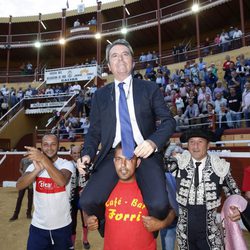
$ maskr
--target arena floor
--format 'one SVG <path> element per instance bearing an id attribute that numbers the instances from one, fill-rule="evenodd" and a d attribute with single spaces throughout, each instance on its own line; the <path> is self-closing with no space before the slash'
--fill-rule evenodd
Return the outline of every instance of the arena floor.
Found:
<path id="1" fill-rule="evenodd" d="M 0 188 L 0 249 L 17 250 L 26 250 L 26 245 L 30 220 L 26 218 L 26 213 L 27 203 L 26 194 L 24 199 L 23 204 L 18 220 L 9 223 L 9 218 L 12 216 L 15 206 L 17 195 L 17 190 L 14 188 Z M 89 232 L 89 241 L 91 245 L 91 249 L 96 250 L 102 250 L 103 243 L 102 239 L 97 232 Z M 77 236 L 75 250 L 82 250 L 83 248 L 81 242 L 81 229 L 79 225 L 77 231 Z M 243 233 L 246 237 L 248 245 L 248 249 L 250 249 L 250 234 L 247 232 Z M 161 246 L 159 236 L 157 242 L 158 246 L 157 250 L 161 250 Z M 80 222 L 80 216 L 79 219 Z"/>

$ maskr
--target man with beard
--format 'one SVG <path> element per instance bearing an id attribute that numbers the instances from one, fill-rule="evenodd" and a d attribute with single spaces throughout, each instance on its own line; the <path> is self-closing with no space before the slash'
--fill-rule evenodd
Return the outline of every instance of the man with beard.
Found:
<path id="1" fill-rule="evenodd" d="M 170 225 L 173 221 L 175 217 L 175 212 L 171 208 L 168 215 L 163 221 L 148 215 L 148 210 L 144 203 L 141 192 L 136 181 L 136 172 L 142 160 L 135 155 L 130 159 L 126 158 L 122 151 L 121 143 L 119 143 L 115 149 L 113 162 L 114 161 L 115 170 L 119 178 L 118 182 L 105 203 L 105 221 L 104 250 L 156 250 L 156 241 L 153 236 L 152 232 L 162 229 Z M 87 217 L 87 225 L 90 231 L 98 229 L 98 218 L 94 215 Z"/>
<path id="2" fill-rule="evenodd" d="M 57 153 L 59 144 L 58 139 L 54 134 L 47 134 L 43 136 L 41 146 L 41 151 L 33 147 L 25 147 L 27 151 L 26 157 L 33 162 L 26 170 L 17 182 L 17 188 L 20 190 L 28 186 L 33 182 L 34 196 L 34 212 L 29 232 L 29 236 L 27 246 L 27 250 L 44 249 L 63 250 L 70 249 L 71 243 L 71 222 L 69 196 L 70 196 L 70 185 L 68 185 L 71 175 L 74 170 L 72 163 L 64 159 L 58 157 Z"/>

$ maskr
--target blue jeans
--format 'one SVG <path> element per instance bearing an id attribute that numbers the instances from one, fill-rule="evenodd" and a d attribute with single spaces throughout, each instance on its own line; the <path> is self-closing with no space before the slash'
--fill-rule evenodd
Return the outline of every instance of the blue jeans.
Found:
<path id="1" fill-rule="evenodd" d="M 162 250 L 174 250 L 175 248 L 176 232 L 176 226 L 169 228 L 165 228 L 160 231 L 161 241 L 162 246 Z"/>

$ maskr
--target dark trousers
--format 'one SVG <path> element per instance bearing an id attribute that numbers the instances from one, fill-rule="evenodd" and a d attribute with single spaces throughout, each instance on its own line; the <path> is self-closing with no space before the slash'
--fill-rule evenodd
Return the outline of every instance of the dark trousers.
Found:
<path id="1" fill-rule="evenodd" d="M 26 214 L 29 215 L 31 215 L 33 199 L 33 188 L 24 188 L 26 189 L 19 190 L 18 195 L 17 202 L 16 200 L 16 205 L 14 213 L 14 216 L 18 217 L 21 207 L 23 198 L 27 189 L 28 193 L 28 202 Z"/>
<path id="2" fill-rule="evenodd" d="M 71 240 L 71 224 L 68 225 L 62 228 L 57 229 L 53 230 L 49 230 L 41 229 L 36 227 L 31 224 L 30 227 L 29 231 L 29 235 L 27 245 L 27 250 L 69 250 L 72 245 Z"/>
<path id="3" fill-rule="evenodd" d="M 76 197 L 71 203 L 71 212 L 72 224 L 71 222 L 72 228 L 72 235 L 75 235 L 76 234 L 77 222 L 77 215 L 78 211 L 80 211 L 82 226 L 83 227 L 85 227 L 84 222 L 83 214 L 81 209 L 80 208 L 78 203 L 79 201 L 79 197 Z"/>
<path id="4" fill-rule="evenodd" d="M 197 205 L 193 206 L 191 204 L 188 208 L 188 240 L 189 250 L 210 250 L 210 247 L 207 240 L 207 236 L 206 231 L 207 227 L 206 222 L 206 207 L 202 205 Z"/>
<path id="5" fill-rule="evenodd" d="M 136 173 L 137 182 L 141 191 L 146 206 L 150 215 L 163 220 L 166 217 L 168 209 L 168 197 L 166 189 L 166 182 L 163 167 L 163 156 L 159 153 L 155 153 L 147 159 L 142 159 L 139 167 L 137 168 Z M 89 215 L 96 215 L 100 220 L 104 219 L 105 213 L 105 203 L 118 181 L 118 177 L 116 173 L 113 161 L 114 155 L 114 150 L 111 150 L 110 152 L 97 167 L 91 176 L 80 198 L 80 204 L 83 210 Z"/>

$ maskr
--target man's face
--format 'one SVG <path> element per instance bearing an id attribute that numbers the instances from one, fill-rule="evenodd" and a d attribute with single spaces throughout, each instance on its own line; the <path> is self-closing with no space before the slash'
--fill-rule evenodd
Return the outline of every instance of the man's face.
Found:
<path id="1" fill-rule="evenodd" d="M 58 139 L 53 135 L 45 135 L 42 140 L 41 148 L 43 153 L 49 158 L 53 161 L 57 158 L 58 144 Z"/>
<path id="2" fill-rule="evenodd" d="M 122 45 L 114 45 L 116 46 L 112 47 L 109 53 L 109 61 L 108 65 L 109 69 L 113 74 L 116 80 L 122 81 L 130 75 L 132 71 L 133 65 L 133 59 L 131 54 L 129 50 L 126 46 Z"/>
<path id="3" fill-rule="evenodd" d="M 199 137 L 193 137 L 188 140 L 188 149 L 190 153 L 195 160 L 199 161 L 206 157 L 208 148 L 209 148 L 209 144 L 207 140 L 203 138 Z"/>
<path id="4" fill-rule="evenodd" d="M 115 168 L 117 173 L 119 177 L 122 182 L 131 182 L 135 180 L 135 170 L 138 165 L 139 165 L 140 161 L 140 160 L 135 157 L 137 156 L 133 156 L 133 158 L 129 160 L 125 158 L 125 157 L 122 153 L 122 149 L 117 149 L 115 153 L 114 162 Z"/>
<path id="5" fill-rule="evenodd" d="M 74 146 L 73 148 L 72 146 L 71 152 L 71 156 L 74 162 L 78 162 L 77 161 L 80 157 L 80 153 L 81 149 L 80 146 Z"/>

